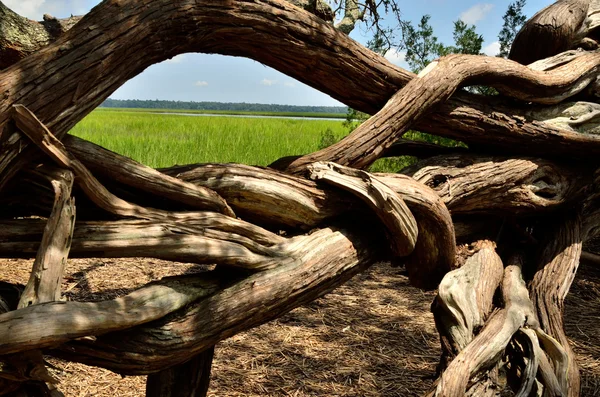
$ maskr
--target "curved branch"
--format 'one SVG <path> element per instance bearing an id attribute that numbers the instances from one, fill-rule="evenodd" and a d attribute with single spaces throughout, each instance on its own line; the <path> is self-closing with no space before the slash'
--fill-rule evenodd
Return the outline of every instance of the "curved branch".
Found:
<path id="1" fill-rule="evenodd" d="M 600 67 L 600 53 L 591 53 L 574 59 L 568 64 L 547 72 L 535 71 L 511 61 L 498 58 L 467 55 L 450 55 L 432 63 L 418 78 L 414 79 L 391 98 L 383 109 L 360 126 L 349 135 L 334 145 L 293 161 L 287 168 L 288 172 L 301 173 L 308 164 L 319 161 L 332 161 L 340 164 L 357 168 L 366 168 L 378 158 L 418 120 L 433 109 L 433 107 L 449 99 L 458 87 L 465 84 L 483 84 L 490 85 L 518 99 L 550 104 L 558 102 L 582 90 L 595 79 Z"/>
<path id="2" fill-rule="evenodd" d="M 407 256 L 415 249 L 418 233 L 417 222 L 401 197 L 377 178 L 364 171 L 356 170 L 338 165 L 334 163 L 316 163 L 309 166 L 310 175 L 311 179 L 328 183 L 350 192 L 359 198 L 371 208 L 386 227 L 389 242 L 393 253 L 398 256 Z"/>
<path id="3" fill-rule="evenodd" d="M 526 22 L 515 38 L 508 58 L 523 64 L 528 64 L 541 59 L 549 57 L 570 49 L 579 43 L 585 34 L 582 35 L 582 26 L 588 14 L 590 0 L 559 0 L 535 14 L 531 19 Z"/>
<path id="4" fill-rule="evenodd" d="M 145 374 L 155 372 L 185 361 L 226 338 L 275 318 L 332 290 L 379 259 L 377 252 L 382 248 L 378 243 L 379 236 L 371 230 L 359 233 L 344 229 L 327 228 L 301 238 L 302 244 L 298 245 L 299 260 L 279 267 L 252 275 L 186 308 L 179 314 L 162 319 L 145 326 L 136 327 L 126 331 L 112 333 L 99 337 L 93 342 L 78 341 L 70 342 L 53 352 L 69 359 L 107 368 L 122 374 Z"/>
<path id="5" fill-rule="evenodd" d="M 414 76 L 364 48 L 318 18 L 283 1 L 275 0 L 233 0 L 227 3 L 205 0 L 192 4 L 158 0 L 141 9 L 136 1 L 107 0 L 96 7 L 76 25 L 50 46 L 29 56 L 0 74 L 0 92 L 6 93 L 0 107 L 1 148 L 5 154 L 0 160 L 0 187 L 20 168 L 19 158 L 27 154 L 26 146 L 8 123 L 9 107 L 14 103 L 22 103 L 33 111 L 59 138 L 127 80 L 150 65 L 184 52 L 204 52 L 248 57 L 275 68 L 361 111 L 374 114 L 395 93 Z M 527 149 L 528 154 L 585 156 L 592 157 L 600 155 L 600 139 L 585 137 L 524 119 L 516 108 L 504 105 L 495 109 L 489 107 L 489 100 L 461 93 L 415 126 L 419 130 L 461 139 L 466 142 L 475 142 L 501 146 L 514 151 L 524 150 L 522 143 L 534 141 Z M 333 65 L 334 73 L 326 73 L 327 65 Z M 35 82 L 26 77 L 31 74 L 36 74 Z M 185 32 L 186 40 L 181 40 L 181 32 Z"/>
<path id="6" fill-rule="evenodd" d="M 505 212 L 520 213 L 553 209 L 576 199 L 591 178 L 582 170 L 571 169 L 545 160 L 529 158 L 510 158 L 469 155 L 450 155 L 433 157 L 419 162 L 402 171 L 418 181 L 432 188 L 444 201 L 453 214 L 481 212 L 494 213 Z"/>
<path id="7" fill-rule="evenodd" d="M 569 290 L 577 271 L 582 250 L 582 229 L 580 215 L 567 215 L 556 227 L 550 235 L 550 239 L 539 260 L 538 270 L 535 274 L 530 285 L 531 297 L 536 309 L 541 328 L 562 346 L 567 356 L 567 362 L 563 367 L 566 373 L 562 378 L 561 386 L 563 390 L 568 390 L 568 396 L 579 396 L 580 390 L 580 380 L 579 371 L 574 353 L 570 347 L 569 342 L 564 330 L 563 319 L 564 300 Z"/>

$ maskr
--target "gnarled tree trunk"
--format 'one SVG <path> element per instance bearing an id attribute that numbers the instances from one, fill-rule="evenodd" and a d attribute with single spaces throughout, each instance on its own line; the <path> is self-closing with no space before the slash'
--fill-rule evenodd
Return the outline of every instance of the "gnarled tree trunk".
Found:
<path id="1" fill-rule="evenodd" d="M 219 341 L 267 321 L 332 290 L 376 261 L 384 260 L 405 266 L 412 284 L 427 290 L 439 287 L 433 310 L 444 350 L 438 376 L 431 396 L 494 395 L 502 371 L 516 395 L 580 395 L 578 364 L 563 330 L 562 306 L 576 271 L 583 244 L 599 232 L 597 167 L 600 150 L 598 131 L 600 54 L 597 50 L 597 3 L 584 0 L 560 0 L 529 20 L 512 47 L 511 60 L 478 56 L 450 55 L 432 63 L 418 76 L 393 65 L 344 35 L 361 15 L 356 2 L 347 1 L 345 19 L 334 27 L 330 11 L 319 1 L 247 0 L 106 0 L 84 17 L 33 23 L 0 6 L 0 158 L 0 256 L 37 258 L 24 293 L 17 285 L 0 289 L 0 365 L 0 392 L 52 393 L 54 379 L 46 372 L 41 352 L 127 374 L 149 374 L 147 395 L 205 395 L 213 349 Z M 278 160 L 268 169 L 234 164 L 187 165 L 157 171 L 68 134 L 69 130 L 122 84 L 151 65 L 184 52 L 216 53 L 248 57 L 277 69 L 373 116 L 345 139 L 320 151 Z M 66 256 L 142 256 L 219 265 L 213 271 L 158 280 L 117 299 L 100 302 L 61 302 L 60 281 Z M 417 154 L 422 160 L 399 174 L 372 174 L 367 169 L 378 157 L 396 153 Z M 466 148 L 446 149 L 400 139 L 411 128 L 465 142 Z M 460 89 L 476 83 L 495 87 L 502 95 L 483 98 Z M 74 195 L 84 195 L 74 220 Z M 13 184 L 16 177 L 28 183 Z"/>

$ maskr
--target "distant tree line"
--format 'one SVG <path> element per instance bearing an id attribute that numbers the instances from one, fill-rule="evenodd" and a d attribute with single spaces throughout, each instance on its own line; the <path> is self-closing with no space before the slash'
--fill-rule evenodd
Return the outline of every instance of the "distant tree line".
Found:
<path id="1" fill-rule="evenodd" d="M 348 109 L 346 106 L 300 106 L 271 104 L 245 103 L 198 102 L 160 100 L 121 100 L 108 98 L 100 107 L 121 108 L 137 108 L 160 109 L 202 110 L 235 111 L 266 112 L 291 112 L 314 113 L 338 113 L 345 114 Z"/>

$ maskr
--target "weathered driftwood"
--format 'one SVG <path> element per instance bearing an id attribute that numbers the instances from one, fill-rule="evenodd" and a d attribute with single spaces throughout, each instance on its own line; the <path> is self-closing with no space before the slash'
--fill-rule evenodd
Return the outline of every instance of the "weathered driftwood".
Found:
<path id="1" fill-rule="evenodd" d="M 570 346 L 564 330 L 563 319 L 564 301 L 574 279 L 577 270 L 582 249 L 582 239 L 581 220 L 579 214 L 567 214 L 564 218 L 559 220 L 550 234 L 538 262 L 538 269 L 530 284 L 531 298 L 537 313 L 541 329 L 551 337 L 553 342 L 564 350 L 565 359 L 560 360 L 561 365 L 557 366 L 557 362 L 554 362 L 562 390 L 569 396 L 580 396 L 580 377 L 575 355 Z"/>
<path id="2" fill-rule="evenodd" d="M 108 301 L 96 302 L 52 302 L 34 305 L 0 315 L 2 339 L 0 350 L 3 354 L 25 351 L 33 348 L 38 349 L 56 346 L 80 337 L 100 335 L 108 332 L 127 328 L 159 319 L 203 297 L 210 296 L 219 290 L 220 282 L 209 275 L 204 277 L 192 275 L 166 278 L 149 284 L 125 296 Z"/>
<path id="3" fill-rule="evenodd" d="M 561 373 L 566 370 L 567 366 L 556 364 L 561 362 L 563 355 L 561 346 L 553 341 L 541 328 L 536 318 L 534 307 L 522 276 L 522 258 L 517 255 L 512 257 L 504 271 L 504 278 L 502 282 L 503 309 L 493 313 L 477 336 L 473 336 L 475 326 L 482 324 L 474 314 L 489 312 L 495 285 L 491 284 L 479 286 L 475 282 L 475 292 L 469 292 L 469 288 L 456 289 L 452 296 L 442 293 L 442 287 L 437 299 L 446 306 L 446 312 L 453 312 L 453 321 L 449 321 L 443 317 L 435 322 L 448 334 L 453 346 L 461 350 L 444 371 L 438 384 L 435 395 L 444 396 L 463 396 L 467 391 L 469 380 L 481 371 L 490 370 L 497 364 L 515 333 L 522 329 L 530 345 L 528 355 L 532 358 L 521 375 L 522 379 L 517 395 L 528 396 L 532 390 L 539 365 L 540 357 L 545 354 L 538 342 L 538 337 L 551 357 L 555 358 L 555 368 L 558 378 L 550 372 L 545 372 L 546 379 L 542 377 L 541 381 L 548 381 L 542 385 L 549 389 L 552 395 L 566 395 L 567 391 L 566 385 L 559 383 Z M 485 300 L 455 299 L 466 294 L 481 295 Z M 441 284 L 452 285 L 450 272 Z M 496 261 L 500 266 L 496 274 L 501 275 L 501 261 L 498 257 Z M 473 306 L 475 301 L 478 310 L 464 310 Z M 472 275 L 474 269 L 469 268 L 468 273 Z M 557 384 L 561 387 L 556 390 Z M 464 281 L 469 280 L 461 277 Z"/>
<path id="4" fill-rule="evenodd" d="M 214 213 L 191 212 L 177 221 L 128 220 L 80 222 L 75 227 L 71 249 L 71 257 L 138 257 L 143 256 L 169 260 L 184 260 L 191 263 L 206 264 L 219 263 L 254 270 L 262 270 L 273 267 L 290 255 L 283 247 L 287 239 L 249 223 Z M 7 221 L 1 223 L 5 228 L 0 231 L 0 252 L 5 256 L 32 257 L 39 248 L 39 239 L 45 223 L 41 220 L 29 220 Z"/>
<path id="5" fill-rule="evenodd" d="M 519 213 L 541 211 L 555 208 L 576 199 L 584 185 L 592 179 L 573 169 L 546 160 L 529 158 L 510 158 L 464 155 L 436 156 L 425 160 L 403 170 L 403 173 L 430 187 L 438 193 L 453 214 L 481 212 L 492 212 Z"/>
<path id="6" fill-rule="evenodd" d="M 60 167 L 71 170 L 83 194 L 79 211 L 95 221 L 78 222 L 73 231 L 71 255 L 146 256 L 219 264 L 214 271 L 155 282 L 125 296 L 106 302 L 47 302 L 17 309 L 11 299 L 0 298 L 0 361 L 18 366 L 13 374 L 0 364 L 0 377 L 14 381 L 45 380 L 43 371 L 35 378 L 24 376 L 26 368 L 42 363 L 39 349 L 127 374 L 157 373 L 149 377 L 147 394 L 204 393 L 208 376 L 192 374 L 219 340 L 269 320 L 330 290 L 377 260 L 401 256 L 413 284 L 430 289 L 451 269 L 441 285 L 434 309 L 445 354 L 435 392 L 439 395 L 492 395 L 503 365 L 500 358 L 508 353 L 507 380 L 521 397 L 536 391 L 552 395 L 579 394 L 578 371 L 562 326 L 562 305 L 575 273 L 583 241 L 599 234 L 598 183 L 592 175 L 600 150 L 600 137 L 578 134 L 597 130 L 597 105 L 565 103 L 572 97 L 596 103 L 599 52 L 563 54 L 527 67 L 499 58 L 451 55 L 433 63 L 417 77 L 393 65 L 349 39 L 325 21 L 282 0 L 213 1 L 186 2 L 107 0 L 54 42 L 0 72 L 0 186 L 12 190 L 1 199 L 13 202 L 41 191 L 40 200 L 23 211 L 49 219 L 10 219 L 0 223 L 0 254 L 43 257 L 47 244 L 40 244 L 46 224 L 72 224 L 71 218 L 50 213 L 60 203 L 32 169 L 47 156 Z M 219 164 L 173 168 L 160 173 L 74 137 L 65 137 L 65 133 L 125 81 L 153 63 L 190 50 L 250 57 L 300 80 L 359 110 L 377 114 L 339 143 L 315 153 L 275 162 L 273 166 L 295 173 L 294 177 L 271 169 Z M 578 46 L 594 49 L 599 2 L 561 0 L 534 17 L 512 48 L 517 55 L 531 39 L 541 44 L 549 26 L 552 41 L 538 53 L 530 50 L 528 62 Z M 461 153 L 431 158 L 406 171 L 413 176 L 374 174 L 342 167 L 364 168 L 389 151 L 408 128 L 459 139 L 470 146 Z M 569 206 L 579 209 L 547 238 L 544 218 Z M 469 83 L 495 87 L 504 95 L 493 99 L 456 91 Z M 545 244 L 537 271 L 515 254 L 515 240 L 531 256 L 539 244 Z M 474 252 L 456 246 L 456 237 L 494 238 L 477 244 Z M 344 30 L 356 21 L 357 2 L 348 1 Z M 22 171 L 31 185 L 20 189 L 12 178 Z M 492 299 L 503 274 L 502 301 Z M 318 184 L 303 178 L 311 164 Z M 505 270 L 493 245 L 510 260 Z M 504 156 L 475 156 L 480 151 Z M 528 158 L 505 157 L 526 152 Z M 384 244 L 386 230 L 393 249 Z M 569 166 L 554 161 L 567 157 Z M 533 275 L 528 291 L 524 280 Z"/>
<path id="7" fill-rule="evenodd" d="M 66 148 L 74 157 L 78 159 L 95 175 L 101 175 L 108 173 L 112 179 L 140 192 L 148 193 L 154 196 L 170 200 L 178 204 L 179 208 L 193 210 L 212 210 L 224 213 L 229 215 L 233 215 L 224 199 L 210 189 L 171 177 L 119 154 L 110 151 L 92 143 L 68 134 L 62 141 Z"/>
<path id="8" fill-rule="evenodd" d="M 61 167 L 73 170 L 81 187 L 86 193 L 88 197 L 100 207 L 116 215 L 122 216 L 151 218 L 164 216 L 164 214 L 129 203 L 116 197 L 103 187 L 82 163 L 71 155 L 60 141 L 25 107 L 21 105 L 14 105 L 13 114 L 18 128 L 25 134 Z M 208 209 L 218 211 L 231 216 L 235 215 L 224 200 L 215 193 L 207 189 L 199 188 L 195 190 L 197 200 Z M 120 166 L 146 171 L 146 176 L 151 173 L 142 167 L 135 167 L 131 161 L 126 161 Z M 179 188 L 181 184 L 174 183 Z"/>
<path id="9" fill-rule="evenodd" d="M 134 2 L 103 2 L 74 27 L 43 51 L 38 51 L 0 74 L 0 91 L 9 93 L 0 106 L 0 128 L 3 132 L 2 149 L 5 154 L 0 162 L 0 187 L 24 165 L 23 157 L 32 153 L 8 123 L 8 110 L 12 104 L 21 103 L 30 108 L 59 138 L 123 82 L 149 65 L 187 51 L 204 51 L 250 57 L 301 80 L 359 110 L 374 114 L 394 93 L 414 76 L 366 50 L 319 19 L 285 2 L 272 0 L 262 2 L 218 4 L 216 8 L 208 1 L 188 7 L 170 5 L 166 11 L 159 0 L 148 6 L 159 11 L 160 19 L 181 21 L 176 27 L 150 19 L 143 26 L 132 23 L 141 11 Z M 490 107 L 489 101 L 461 93 L 417 125 L 418 129 L 448 136 L 460 135 L 464 141 L 485 143 L 518 151 L 523 149 L 515 144 L 536 141 L 528 150 L 530 154 L 554 153 L 575 156 L 597 156 L 600 151 L 600 140 L 569 133 L 552 127 L 529 122 L 513 107 Z M 345 73 L 331 74 L 310 72 L 315 64 L 339 64 Z M 144 43 L 159 34 L 165 45 L 155 48 Z M 110 24 L 103 15 L 116 12 L 120 19 Z M 178 33 L 186 30 L 190 39 L 182 43 Z M 36 82 L 16 77 L 36 73 Z M 282 46 L 271 46 L 273 42 L 286 43 L 284 51 L 277 51 Z M 249 33 L 244 26 L 249 24 L 257 29 Z M 85 67 L 81 67 L 80 59 L 86 59 Z M 138 45 L 129 45 L 133 37 Z M 230 29 L 213 29 L 230 25 Z M 477 131 L 486 130 L 485 137 Z M 54 106 L 43 106 L 50 101 Z M 112 40 L 113 45 L 103 45 Z M 168 45 L 174 39 L 176 45 Z M 335 53 L 328 50 L 337 47 Z M 42 71 L 38 65 L 46 65 Z"/>
<path id="10" fill-rule="evenodd" d="M 535 14 L 531 19 L 529 19 L 517 35 L 511 47 L 509 58 L 523 64 L 528 64 L 541 59 L 546 58 L 571 49 L 580 43 L 587 33 L 584 24 L 588 16 L 588 10 L 591 2 L 586 0 L 560 0 Z"/>
<path id="11" fill-rule="evenodd" d="M 448 100 L 460 85 L 471 84 L 487 84 L 514 98 L 544 104 L 555 104 L 579 92 L 596 79 L 600 54 L 591 53 L 574 59 L 567 65 L 559 67 L 549 72 L 539 72 L 500 58 L 489 58 L 464 55 L 451 55 L 434 62 L 416 78 L 412 80 L 388 101 L 384 108 L 339 142 L 319 151 L 302 157 L 294 161 L 287 167 L 288 172 L 301 173 L 308 164 L 318 161 L 333 161 L 340 164 L 358 168 L 365 168 L 370 165 L 411 127 L 415 121 L 427 114 L 435 106 Z"/>
<path id="12" fill-rule="evenodd" d="M 418 231 L 416 220 L 400 196 L 377 178 L 366 172 L 346 167 L 333 163 L 315 163 L 308 167 L 311 179 L 328 183 L 350 192 L 366 203 L 382 222 L 385 226 L 392 252 L 397 256 L 407 256 L 414 250 L 417 239 Z"/>
<path id="13" fill-rule="evenodd" d="M 115 332 L 97 338 L 94 342 L 74 341 L 60 347 L 60 352 L 53 353 L 69 359 L 103 367 L 125 374 L 145 374 L 159 371 L 188 360 L 221 340 L 277 317 L 286 312 L 328 292 L 373 263 L 381 252 L 381 236 L 375 236 L 372 232 L 360 233 L 346 229 L 325 228 L 297 240 L 297 251 L 303 256 L 298 260 L 245 278 L 205 299 L 187 307 L 176 315 L 164 318 L 146 326 L 137 327 L 121 332 Z"/>

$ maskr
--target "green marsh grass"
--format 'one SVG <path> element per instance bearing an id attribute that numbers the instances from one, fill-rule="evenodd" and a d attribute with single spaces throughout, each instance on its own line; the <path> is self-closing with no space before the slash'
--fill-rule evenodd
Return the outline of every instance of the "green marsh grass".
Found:
<path id="1" fill-rule="evenodd" d="M 249 118 L 214 116 L 186 116 L 174 114 L 160 114 L 108 109 L 97 109 L 80 122 L 70 133 L 155 168 L 185 164 L 219 162 L 232 162 L 265 166 L 277 159 L 284 156 L 305 154 L 318 150 L 322 134 L 330 128 L 337 141 L 348 133 L 340 121 L 328 120 L 304 120 L 277 118 Z"/>

